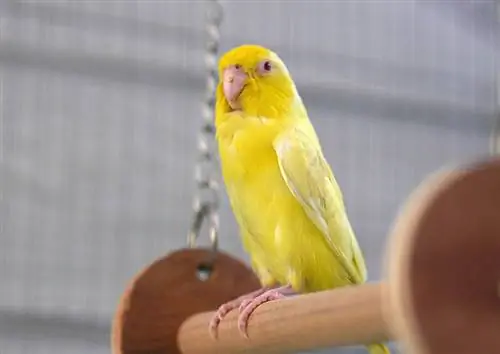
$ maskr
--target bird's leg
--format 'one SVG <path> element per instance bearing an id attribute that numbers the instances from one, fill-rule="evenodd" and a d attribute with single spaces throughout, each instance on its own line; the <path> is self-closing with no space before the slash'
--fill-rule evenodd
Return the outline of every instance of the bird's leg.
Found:
<path id="1" fill-rule="evenodd" d="M 217 330 L 218 326 L 221 321 L 228 313 L 234 309 L 239 308 L 242 310 L 242 304 L 247 304 L 254 299 L 272 289 L 271 287 L 265 287 L 239 297 L 220 306 L 211 320 L 209 326 L 209 331 L 212 338 L 217 339 Z"/>
<path id="2" fill-rule="evenodd" d="M 280 287 L 276 288 L 267 290 L 252 298 L 248 298 L 243 300 L 239 307 L 240 314 L 238 320 L 238 327 L 240 332 L 244 337 L 248 338 L 247 329 L 248 321 L 251 314 L 261 305 L 267 302 L 284 298 L 288 296 L 297 294 L 290 285 Z"/>

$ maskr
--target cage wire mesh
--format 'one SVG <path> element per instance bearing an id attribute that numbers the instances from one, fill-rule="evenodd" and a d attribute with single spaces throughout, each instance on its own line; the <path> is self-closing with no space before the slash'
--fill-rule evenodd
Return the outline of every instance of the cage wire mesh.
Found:
<path id="1" fill-rule="evenodd" d="M 119 297 L 131 276 L 158 256 L 186 244 L 185 235 L 192 217 L 193 173 L 204 86 L 204 2 L 114 1 L 1 1 L 0 6 L 0 52 L 2 137 L 0 283 L 0 350 L 1 354 L 109 353 L 109 324 Z M 366 255 L 372 281 L 379 278 L 384 239 L 399 205 L 424 176 L 446 164 L 456 164 L 488 153 L 495 103 L 494 55 L 497 49 L 494 2 L 362 2 L 358 1 L 304 2 L 267 2 L 265 6 L 249 2 L 224 2 L 225 19 L 222 29 L 222 51 L 240 43 L 260 43 L 276 50 L 288 64 L 320 136 L 324 150 L 343 188 L 350 217 Z M 246 260 L 237 236 L 237 228 L 226 200 L 222 194 L 221 217 L 221 248 Z M 365 353 L 361 347 L 325 350 L 329 353 Z"/>
<path id="2" fill-rule="evenodd" d="M 496 39 L 497 37 L 496 45 L 495 68 L 495 75 L 496 83 L 495 87 L 496 105 L 496 113 L 494 121 L 494 125 L 492 131 L 490 146 L 491 146 L 491 152 L 494 156 L 500 154 L 500 72 L 499 68 L 500 62 L 499 54 L 500 48 L 500 0 L 496 0 L 495 5 L 496 3 L 496 25 L 494 29 L 494 35 Z"/>

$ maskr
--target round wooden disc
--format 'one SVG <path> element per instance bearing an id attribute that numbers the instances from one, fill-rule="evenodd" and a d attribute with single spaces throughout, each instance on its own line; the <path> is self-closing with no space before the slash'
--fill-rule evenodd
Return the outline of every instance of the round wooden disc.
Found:
<path id="1" fill-rule="evenodd" d="M 389 255 L 389 277 L 390 287 L 387 305 L 393 318 L 392 329 L 405 348 L 405 352 L 423 354 L 447 354 L 500 353 L 500 299 L 499 295 L 500 273 L 500 160 L 483 163 L 464 170 L 441 173 L 420 187 L 410 200 L 394 227 Z"/>
<path id="2" fill-rule="evenodd" d="M 214 310 L 223 303 L 231 300 L 241 295 L 255 290 L 260 287 L 259 281 L 252 271 L 243 263 L 220 251 L 216 255 L 209 278 L 201 281 L 197 271 L 205 271 L 212 252 L 206 249 L 182 249 L 158 260 L 141 272 L 133 281 L 122 297 L 113 323 L 112 336 L 112 351 L 116 354 L 170 354 L 181 353 L 177 347 L 177 331 L 184 320 L 193 314 Z"/>

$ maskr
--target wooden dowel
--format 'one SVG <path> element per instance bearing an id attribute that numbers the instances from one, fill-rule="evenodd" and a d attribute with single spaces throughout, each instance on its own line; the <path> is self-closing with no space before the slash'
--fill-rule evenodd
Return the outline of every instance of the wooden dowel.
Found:
<path id="1" fill-rule="evenodd" d="M 249 339 L 245 339 L 238 331 L 237 326 L 238 311 L 230 312 L 220 324 L 217 341 L 210 337 L 208 330 L 208 324 L 213 312 L 197 314 L 187 319 L 180 328 L 178 336 L 178 344 L 182 354 L 271 353 L 287 353 L 322 348 L 385 341 L 389 338 L 388 327 L 383 315 L 382 300 L 385 285 L 381 283 L 348 287 L 316 293 L 297 296 L 264 304 L 256 310 L 250 319 L 248 329 Z"/>

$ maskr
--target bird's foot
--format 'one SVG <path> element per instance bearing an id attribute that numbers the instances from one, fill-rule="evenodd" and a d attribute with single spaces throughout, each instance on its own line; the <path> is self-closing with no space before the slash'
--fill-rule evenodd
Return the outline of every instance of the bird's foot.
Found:
<path id="1" fill-rule="evenodd" d="M 248 338 L 247 327 L 249 319 L 251 315 L 258 307 L 267 302 L 275 300 L 282 299 L 290 295 L 296 294 L 290 285 L 285 286 L 265 291 L 258 295 L 252 298 L 248 298 L 243 300 L 239 306 L 239 310 L 240 314 L 238 320 L 238 328 L 241 334 L 246 338 Z"/>
<path id="2" fill-rule="evenodd" d="M 239 308 L 241 313 L 243 303 L 247 304 L 259 296 L 267 292 L 270 288 L 262 288 L 255 291 L 241 296 L 220 306 L 217 310 L 215 314 L 212 318 L 209 324 L 209 332 L 212 338 L 215 339 L 217 338 L 217 330 L 219 325 L 221 321 L 228 313 L 237 308 Z"/>

